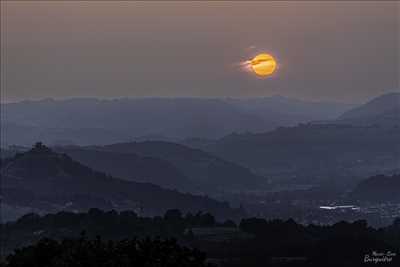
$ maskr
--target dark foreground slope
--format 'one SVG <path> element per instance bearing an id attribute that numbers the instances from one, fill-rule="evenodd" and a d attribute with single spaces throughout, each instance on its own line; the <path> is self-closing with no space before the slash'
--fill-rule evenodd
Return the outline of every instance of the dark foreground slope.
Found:
<path id="1" fill-rule="evenodd" d="M 70 157 L 64 154 L 58 154 L 38 143 L 33 149 L 25 153 L 18 154 L 13 158 L 2 162 L 2 169 L 1 167 L 3 203 L 13 206 L 27 206 L 44 211 L 63 210 L 84 210 L 94 207 L 106 209 L 133 209 L 145 214 L 160 214 L 171 208 L 178 208 L 184 211 L 209 211 L 223 217 L 230 216 L 237 216 L 236 211 L 232 210 L 227 203 L 219 202 L 206 197 L 180 193 L 176 191 L 170 190 L 148 183 L 139 183 L 118 179 L 93 170 L 75 161 Z"/>

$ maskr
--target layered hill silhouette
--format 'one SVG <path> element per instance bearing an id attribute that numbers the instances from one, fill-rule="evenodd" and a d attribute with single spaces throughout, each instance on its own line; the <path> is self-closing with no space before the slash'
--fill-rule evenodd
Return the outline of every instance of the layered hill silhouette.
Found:
<path id="1" fill-rule="evenodd" d="M 153 184 L 133 182 L 115 178 L 94 170 L 79 163 L 67 155 L 54 152 L 38 142 L 34 148 L 27 152 L 18 154 L 12 159 L 3 160 L 1 168 L 3 203 L 16 206 L 27 206 L 44 211 L 65 210 L 85 210 L 95 207 L 108 210 L 113 209 L 117 210 L 130 209 L 136 210 L 142 213 L 155 215 L 160 214 L 171 208 L 178 208 L 184 211 L 209 211 L 224 217 L 229 217 L 239 215 L 238 211 L 231 209 L 227 203 L 214 200 L 207 197 L 180 193 L 174 190 L 169 190 Z"/>
<path id="2" fill-rule="evenodd" d="M 220 157 L 248 167 L 257 172 L 271 177 L 291 179 L 301 179 L 302 181 L 317 182 L 322 180 L 333 179 L 339 182 L 344 182 L 342 178 L 350 179 L 368 176 L 387 171 L 391 171 L 399 167 L 398 163 L 400 147 L 399 139 L 400 133 L 400 127 L 384 128 L 373 126 L 357 126 L 334 124 L 315 125 L 311 124 L 305 124 L 294 127 L 281 128 L 267 133 L 259 134 L 233 134 L 213 142 L 197 142 L 191 144 L 197 147 L 210 152 Z"/>
<path id="3" fill-rule="evenodd" d="M 322 123 L 314 123 L 300 124 L 294 127 L 281 127 L 270 132 L 260 133 L 231 134 L 216 140 L 193 139 L 185 140 L 184 144 L 209 152 L 225 159 L 247 167 L 261 174 L 281 179 L 296 180 L 313 183 L 330 179 L 343 184 L 344 180 L 350 180 L 383 173 L 392 173 L 399 168 L 400 146 L 400 124 L 398 124 L 398 107 L 399 93 L 393 93 L 381 96 L 357 108 L 345 113 L 336 120 L 327 121 Z M 389 124 L 389 118 L 394 118 Z"/>
<path id="4" fill-rule="evenodd" d="M 380 175 L 374 176 L 364 180 L 358 184 L 356 188 L 351 192 L 350 196 L 352 199 L 373 202 L 400 202 L 400 174 L 390 176 Z"/>
<path id="5" fill-rule="evenodd" d="M 232 132 L 257 132 L 268 131 L 280 126 L 294 125 L 300 122 L 333 118 L 352 106 L 343 104 L 307 102 L 294 99 L 276 96 L 264 98 L 244 99 L 169 98 L 148 98 L 105 100 L 82 98 L 63 100 L 55 100 L 49 99 L 38 101 L 26 101 L 1 105 L 3 145 L 8 144 L 30 145 L 38 140 L 51 145 L 84 145 L 107 144 L 138 139 L 147 140 L 161 137 L 165 140 L 174 140 L 192 137 L 211 138 L 219 138 Z"/>
<path id="6" fill-rule="evenodd" d="M 61 151 L 73 156 L 84 163 L 108 173 L 128 178 L 136 171 L 134 169 L 142 167 L 130 162 L 130 158 L 139 156 L 143 159 L 147 160 L 148 164 L 152 164 L 149 160 L 156 161 L 163 162 L 164 166 L 171 165 L 180 173 L 189 180 L 192 186 L 187 186 L 195 190 L 199 190 L 214 193 L 224 191 L 241 190 L 261 188 L 267 186 L 267 182 L 265 178 L 256 175 L 246 168 L 239 165 L 222 159 L 206 152 L 175 143 L 159 141 L 147 141 L 143 142 L 118 143 L 104 146 L 91 146 L 72 150 L 64 147 Z M 142 176 L 149 176 L 151 172 L 157 172 L 159 179 L 168 179 L 168 176 L 163 175 L 163 169 L 151 170 L 158 166 L 153 164 L 141 169 Z M 175 184 L 180 187 L 187 185 L 187 181 L 182 181 L 182 185 Z M 157 184 L 162 184 L 162 182 L 157 182 Z M 119 158 L 122 160 L 115 160 Z"/>
<path id="7" fill-rule="evenodd" d="M 368 125 L 391 126 L 396 126 L 400 127 L 400 93 L 389 93 L 375 98 L 365 104 L 350 110 L 346 112 L 338 118 L 338 121 L 355 125 Z"/>
<path id="8" fill-rule="evenodd" d="M 75 160 L 89 167 L 102 172 L 131 181 L 152 183 L 167 188 L 186 192 L 195 191 L 195 186 L 179 169 L 167 161 L 160 158 L 150 157 L 143 157 L 133 153 L 120 153 L 105 151 L 86 149 L 88 148 L 73 146 L 75 147 L 58 147 L 54 148 L 57 152 L 67 154 Z"/>

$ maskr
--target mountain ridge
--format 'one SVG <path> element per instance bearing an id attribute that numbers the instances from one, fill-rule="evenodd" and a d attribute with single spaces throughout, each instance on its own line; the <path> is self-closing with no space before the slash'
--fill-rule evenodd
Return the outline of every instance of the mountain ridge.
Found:
<path id="1" fill-rule="evenodd" d="M 369 125 L 392 126 L 400 126 L 400 92 L 392 92 L 376 97 L 365 103 L 355 108 L 351 109 L 338 117 L 337 121 L 342 123 L 346 123 L 356 125 Z"/>
<path id="2" fill-rule="evenodd" d="M 230 98 L 128 98 L 109 100 L 102 100 L 90 98 L 78 98 L 62 100 L 47 99 L 40 101 L 27 101 L 15 103 L 1 104 L 3 144 L 29 145 L 39 140 L 51 145 L 66 145 L 70 144 L 81 145 L 107 144 L 125 141 L 131 141 L 138 137 L 149 136 L 163 136 L 172 140 L 196 137 L 207 138 L 219 138 L 232 132 L 257 132 L 268 131 L 280 126 L 287 126 L 311 120 L 332 118 L 351 107 L 345 104 L 307 102 L 286 98 L 276 101 L 276 97 L 263 98 L 236 99 Z"/>

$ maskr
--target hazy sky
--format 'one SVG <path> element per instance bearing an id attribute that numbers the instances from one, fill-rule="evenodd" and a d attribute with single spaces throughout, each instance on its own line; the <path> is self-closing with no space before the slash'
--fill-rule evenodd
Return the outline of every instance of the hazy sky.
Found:
<path id="1" fill-rule="evenodd" d="M 282 2 L 179 2 L 96 2 L 92 1 L 46 2 L 1 1 L 1 94 L 3 102 L 51 97 L 55 98 L 84 96 L 107 97 L 168 96 L 244 97 L 273 95 L 277 94 L 311 100 L 331 100 L 347 102 L 359 102 L 399 87 L 399 22 L 400 2 L 348 2 L 342 1 Z M 258 52 L 269 52 L 277 58 L 279 66 L 278 72 L 271 78 L 261 79 L 243 71 L 238 63 L 254 56 Z"/>

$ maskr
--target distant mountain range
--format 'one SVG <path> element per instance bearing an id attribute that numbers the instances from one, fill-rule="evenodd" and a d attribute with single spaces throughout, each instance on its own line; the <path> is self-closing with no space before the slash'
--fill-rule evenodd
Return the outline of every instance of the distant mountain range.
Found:
<path id="1" fill-rule="evenodd" d="M 260 133 L 231 134 L 217 140 L 203 139 L 186 139 L 183 144 L 209 152 L 225 159 L 247 167 L 265 176 L 276 178 L 280 181 L 285 180 L 299 180 L 312 183 L 317 181 L 333 179 L 343 184 L 343 178 L 354 181 L 354 177 L 363 177 L 385 172 L 390 173 L 395 169 L 399 169 L 400 149 L 400 134 L 399 93 L 391 93 L 379 97 L 359 107 L 350 110 L 342 115 L 338 119 L 321 122 L 315 122 L 304 124 L 300 124 L 294 127 L 281 127 L 270 132 Z"/>
<path id="2" fill-rule="evenodd" d="M 55 100 L 49 99 L 38 101 L 26 101 L 1 105 L 2 128 L 1 126 L 2 145 L 30 145 L 38 140 L 53 145 L 83 145 L 106 144 L 136 140 L 140 141 L 151 140 L 159 140 L 170 141 L 192 137 L 211 138 L 219 138 L 234 132 L 262 132 L 271 130 L 279 126 L 288 126 L 307 121 L 332 119 L 353 107 L 352 105 L 336 103 L 309 102 L 278 96 L 273 97 L 242 99 L 224 98 L 218 99 L 196 98 L 150 98 L 101 100 L 86 98 L 81 98 L 65 100 Z"/>
<path id="3" fill-rule="evenodd" d="M 390 93 L 378 97 L 373 99 L 365 104 L 350 110 L 346 112 L 338 118 L 338 122 L 345 123 L 355 125 L 368 125 L 391 126 L 396 126 L 400 127 L 400 93 Z"/>
<path id="4" fill-rule="evenodd" d="M 24 153 L 17 154 L 11 159 L 2 160 L 1 164 L 2 190 L 2 203 L 16 208 L 26 207 L 47 212 L 58 210 L 86 210 L 93 207 L 109 210 L 113 209 L 117 210 L 132 209 L 145 214 L 152 215 L 163 214 L 167 209 L 176 208 L 186 211 L 208 211 L 223 217 L 240 216 L 240 211 L 230 208 L 227 203 L 214 200 L 207 197 L 180 193 L 175 190 L 169 190 L 153 184 L 121 180 L 94 170 L 79 163 L 65 154 L 56 153 L 41 144 L 37 144 L 34 148 Z"/>

